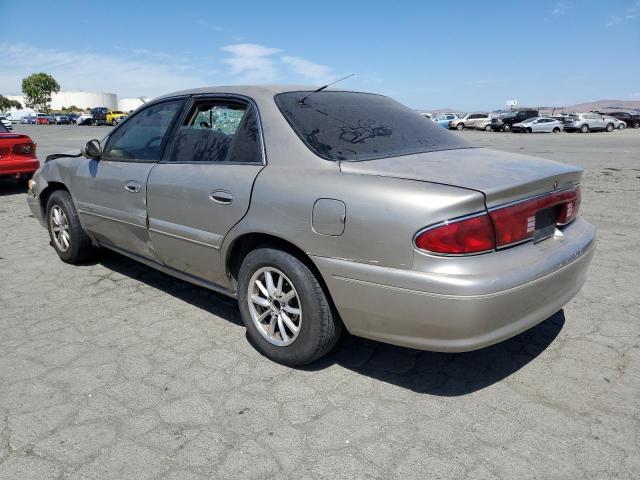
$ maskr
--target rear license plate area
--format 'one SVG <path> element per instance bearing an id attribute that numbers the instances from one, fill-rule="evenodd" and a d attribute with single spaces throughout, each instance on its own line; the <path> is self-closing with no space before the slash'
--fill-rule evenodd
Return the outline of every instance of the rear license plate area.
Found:
<path id="1" fill-rule="evenodd" d="M 558 206 L 551 207 L 541 210 L 536 213 L 535 218 L 533 241 L 535 244 L 552 236 L 555 231 L 558 214 Z"/>

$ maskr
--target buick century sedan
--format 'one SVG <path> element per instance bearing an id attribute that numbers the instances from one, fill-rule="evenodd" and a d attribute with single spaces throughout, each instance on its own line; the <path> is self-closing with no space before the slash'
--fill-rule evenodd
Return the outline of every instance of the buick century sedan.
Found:
<path id="1" fill-rule="evenodd" d="M 474 147 L 414 111 L 385 96 L 349 91 L 284 87 L 246 86 L 195 89 L 162 96 L 139 108 L 101 140 L 90 140 L 79 153 L 50 155 L 30 183 L 29 205 L 34 215 L 48 229 L 52 245 L 62 261 L 74 264 L 85 261 L 102 246 L 176 277 L 238 299 L 241 315 L 253 345 L 269 359 L 291 366 L 307 364 L 331 351 L 344 329 L 358 336 L 413 348 L 450 352 L 469 351 L 502 341 L 532 327 L 561 309 L 582 287 L 595 246 L 595 228 L 579 216 L 581 169 L 552 161 Z"/>

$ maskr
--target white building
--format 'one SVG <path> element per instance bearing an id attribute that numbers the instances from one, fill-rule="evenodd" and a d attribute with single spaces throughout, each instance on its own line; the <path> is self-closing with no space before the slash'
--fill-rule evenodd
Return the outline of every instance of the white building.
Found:
<path id="1" fill-rule="evenodd" d="M 50 106 L 52 110 L 59 110 L 65 107 L 75 106 L 81 109 L 100 107 L 106 107 L 113 110 L 118 110 L 118 99 L 116 94 L 112 93 L 96 92 L 74 91 L 61 91 L 52 95 L 52 100 Z M 6 98 L 20 102 L 25 109 L 26 103 L 24 95 L 5 95 Z"/>
<path id="2" fill-rule="evenodd" d="M 132 110 L 136 110 L 137 108 L 151 100 L 151 97 L 139 97 L 135 98 L 123 98 L 118 101 L 118 110 L 128 112 Z"/>

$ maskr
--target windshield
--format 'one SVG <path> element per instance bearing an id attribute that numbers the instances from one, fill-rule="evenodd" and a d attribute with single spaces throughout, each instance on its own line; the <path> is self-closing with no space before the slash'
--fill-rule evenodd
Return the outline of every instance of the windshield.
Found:
<path id="1" fill-rule="evenodd" d="M 467 143 L 416 112 L 387 97 L 367 93 L 323 91 L 311 95 L 300 105 L 299 100 L 311 92 L 289 92 L 276 95 L 275 102 L 295 132 L 312 152 L 325 159 L 336 161 L 360 161 L 449 149 L 470 148 Z"/>

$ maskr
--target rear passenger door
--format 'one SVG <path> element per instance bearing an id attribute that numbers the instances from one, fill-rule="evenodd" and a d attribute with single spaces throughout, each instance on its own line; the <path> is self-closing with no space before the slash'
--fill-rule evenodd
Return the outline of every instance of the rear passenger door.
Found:
<path id="1" fill-rule="evenodd" d="M 244 217 L 249 207 L 254 179 L 264 166 L 263 144 L 258 113 L 255 103 L 243 98 L 220 96 L 194 97 L 174 132 L 163 159 L 150 173 L 147 185 L 149 232 L 154 249 L 163 262 L 171 268 L 219 285 L 226 284 L 224 268 L 220 255 L 222 241 L 231 228 Z"/>

